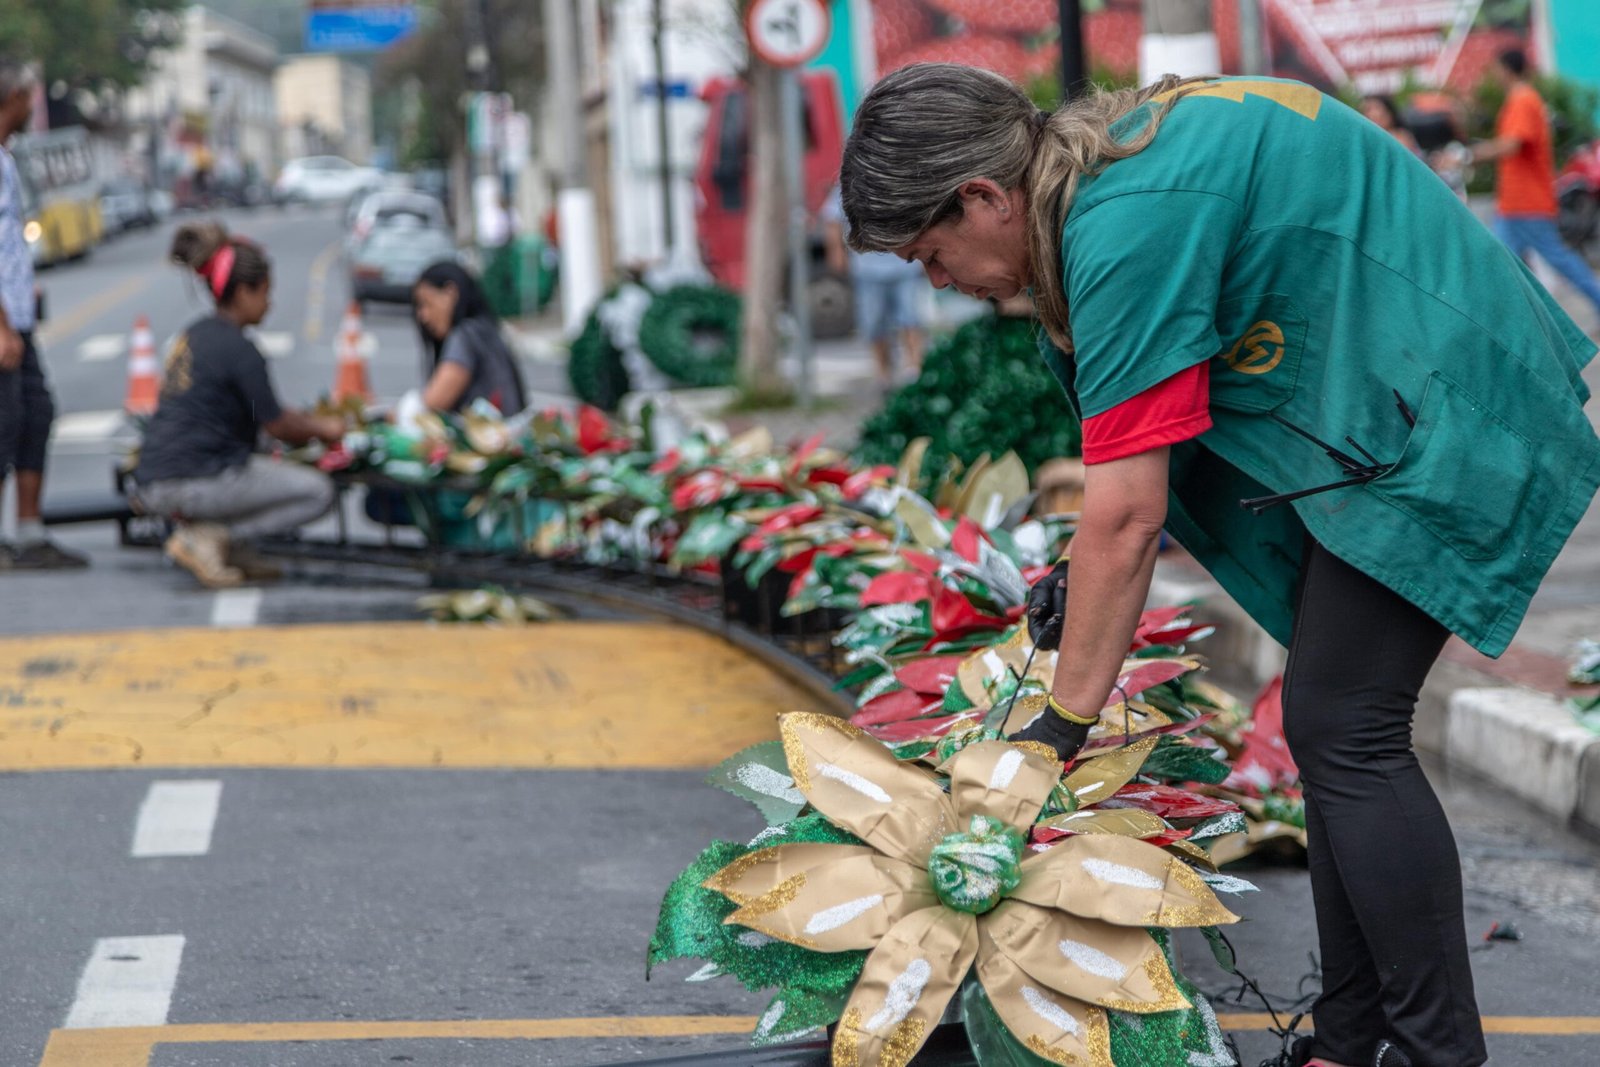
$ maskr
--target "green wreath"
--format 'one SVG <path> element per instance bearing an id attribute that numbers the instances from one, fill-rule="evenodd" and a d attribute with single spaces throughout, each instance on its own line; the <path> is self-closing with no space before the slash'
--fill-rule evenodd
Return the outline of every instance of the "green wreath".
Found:
<path id="1" fill-rule="evenodd" d="M 735 380 L 740 332 L 741 298 L 735 293 L 715 286 L 679 285 L 656 296 L 645 313 L 639 331 L 640 348 L 657 368 L 674 380 L 690 387 L 712 387 L 730 385 Z"/>
<path id="2" fill-rule="evenodd" d="M 614 412 L 631 385 L 619 351 L 612 343 L 600 319 L 599 308 L 604 302 L 604 298 L 589 315 L 583 330 L 571 345 L 568 366 L 568 377 L 574 393 L 585 402 L 608 412 Z"/>

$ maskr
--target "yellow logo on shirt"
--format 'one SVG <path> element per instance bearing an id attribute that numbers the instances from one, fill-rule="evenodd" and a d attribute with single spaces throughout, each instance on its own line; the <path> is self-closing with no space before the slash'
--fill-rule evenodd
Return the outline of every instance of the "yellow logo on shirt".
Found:
<path id="1" fill-rule="evenodd" d="M 180 334 L 174 341 L 165 360 L 164 373 L 163 392 L 174 395 L 186 393 L 192 384 L 192 373 L 193 357 L 186 334 Z"/>
<path id="2" fill-rule="evenodd" d="M 1276 323 L 1266 320 L 1254 323 L 1223 357 L 1230 369 L 1246 374 L 1258 375 L 1268 373 L 1278 366 L 1284 355 L 1284 334 Z"/>

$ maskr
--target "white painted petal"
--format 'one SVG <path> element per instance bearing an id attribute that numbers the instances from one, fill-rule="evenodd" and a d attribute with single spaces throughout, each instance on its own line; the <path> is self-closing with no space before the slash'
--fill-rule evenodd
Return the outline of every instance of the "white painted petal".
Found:
<path id="1" fill-rule="evenodd" d="M 868 911 L 882 904 L 884 899 L 883 894 L 873 894 L 842 903 L 814 913 L 805 926 L 805 933 L 813 935 L 831 931 L 847 924 Z"/>
<path id="2" fill-rule="evenodd" d="M 1138 869 L 1099 858 L 1090 858 L 1082 861 L 1082 868 L 1095 879 L 1112 884 L 1150 890 L 1162 890 L 1166 884 L 1163 880 Z"/>
<path id="3" fill-rule="evenodd" d="M 990 790 L 1004 790 L 1010 787 L 1017 773 L 1024 764 L 1024 753 L 1018 749 L 1012 749 L 1002 755 L 996 763 L 988 786 Z"/>
<path id="4" fill-rule="evenodd" d="M 685 978 L 685 982 L 703 982 L 720 976 L 723 972 L 720 966 L 713 962 L 709 962 Z"/>
<path id="5" fill-rule="evenodd" d="M 892 797 L 877 784 L 857 773 L 833 763 L 823 763 L 816 769 L 820 775 L 837 781 L 868 798 L 879 803 L 891 803 Z"/>
<path id="6" fill-rule="evenodd" d="M 1117 959 L 1085 943 L 1064 939 L 1058 943 L 1059 950 L 1064 957 L 1081 969 L 1098 977 L 1119 982 L 1126 978 L 1128 971 Z"/>
<path id="7" fill-rule="evenodd" d="M 899 1024 L 914 1010 L 931 976 L 931 967 L 926 959 L 919 958 L 911 961 L 903 972 L 891 982 L 882 1008 L 865 1023 L 865 1031 L 882 1032 Z"/>
<path id="8" fill-rule="evenodd" d="M 775 939 L 755 931 L 746 931 L 739 935 L 737 939 L 741 945 L 751 949 L 761 948 L 773 943 Z"/>
<path id="9" fill-rule="evenodd" d="M 1076 1036 L 1081 1033 L 1081 1024 L 1073 1015 L 1037 988 L 1029 985 L 1024 985 L 1021 990 L 1021 995 L 1031 1010 L 1051 1025 L 1064 1032 Z"/>
<path id="10" fill-rule="evenodd" d="M 732 772 L 734 779 L 745 787 L 759 794 L 776 798 L 789 803 L 803 804 L 806 798 L 795 786 L 794 780 L 789 776 L 761 763 L 749 763 L 740 766 Z"/>

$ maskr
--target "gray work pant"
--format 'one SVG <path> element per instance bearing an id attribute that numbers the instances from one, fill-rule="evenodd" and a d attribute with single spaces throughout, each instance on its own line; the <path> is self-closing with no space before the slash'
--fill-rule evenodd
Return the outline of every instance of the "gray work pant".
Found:
<path id="1" fill-rule="evenodd" d="M 219 523 L 226 526 L 232 540 L 243 540 L 290 532 L 327 514 L 334 505 L 336 492 L 331 480 L 320 471 L 295 463 L 275 461 L 254 455 L 246 465 L 229 469 L 212 476 L 162 480 L 137 487 L 137 497 L 145 512 L 184 521 Z"/>

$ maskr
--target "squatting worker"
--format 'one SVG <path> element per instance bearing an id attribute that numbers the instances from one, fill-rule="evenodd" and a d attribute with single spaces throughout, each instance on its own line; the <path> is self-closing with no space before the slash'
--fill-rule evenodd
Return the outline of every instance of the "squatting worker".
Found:
<path id="1" fill-rule="evenodd" d="M 263 321 L 270 307 L 271 273 L 269 260 L 257 245 L 230 234 L 218 223 L 181 226 L 173 238 L 170 259 L 198 275 L 215 304 L 215 313 L 197 321 L 176 339 L 167 357 L 159 408 L 146 428 L 134 476 L 139 504 L 149 513 L 172 517 L 179 525 L 165 546 L 167 554 L 211 588 L 235 585 L 247 577 L 268 576 L 248 554 L 248 541 L 268 535 L 287 533 L 328 513 L 336 497 L 329 478 L 313 468 L 253 454 L 262 430 L 288 445 L 340 441 L 346 428 L 343 418 L 319 416 L 286 409 L 277 399 L 263 355 L 243 331 Z"/>
<path id="2" fill-rule="evenodd" d="M 858 111 L 842 164 L 843 201 L 855 248 L 893 250 L 923 263 L 933 284 L 1003 299 L 1029 287 L 1053 346 L 1045 357 L 1084 417 L 1085 492 L 1050 708 L 1021 733 L 1071 756 L 1111 694 L 1150 583 L 1160 530 L 1168 529 L 1289 652 L 1284 694 L 1287 737 L 1304 779 L 1312 881 L 1324 976 L 1314 1038 L 1296 1046 L 1293 1064 L 1471 1067 L 1486 1060 L 1465 940 L 1459 860 L 1445 817 L 1410 748 L 1410 724 L 1419 687 L 1451 631 L 1491 656 L 1506 649 L 1537 586 L 1600 484 L 1600 443 L 1581 408 L 1589 393 L 1578 375 L 1596 350 L 1530 274 L 1410 151 L 1354 111 L 1298 82 L 1260 79 L 1167 80 L 1146 89 L 1087 95 L 1051 115 L 1039 112 L 1015 85 L 984 70 L 916 64 L 881 80 Z"/>

